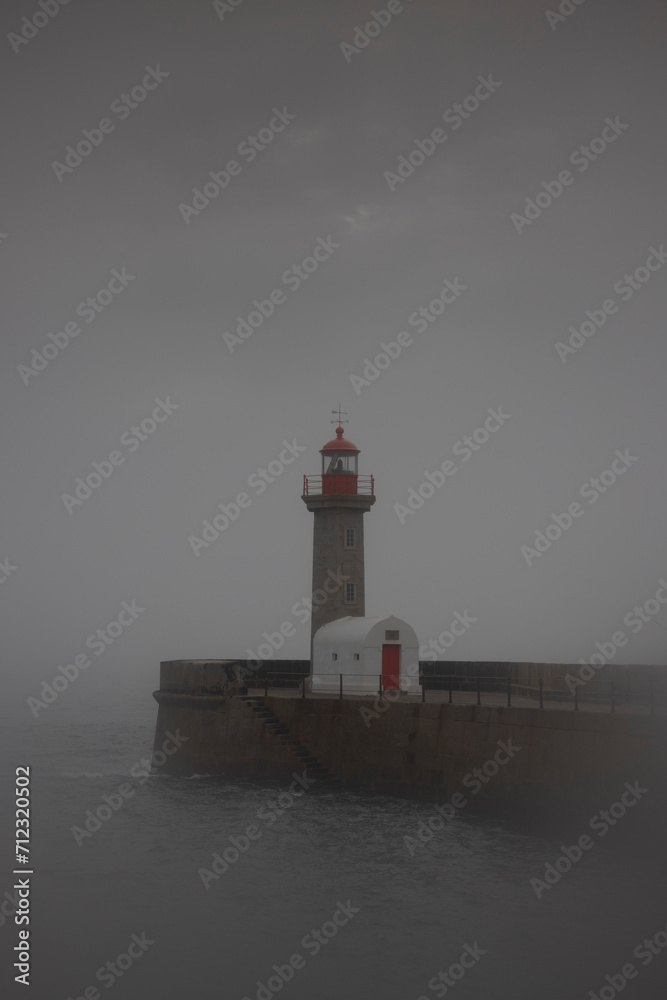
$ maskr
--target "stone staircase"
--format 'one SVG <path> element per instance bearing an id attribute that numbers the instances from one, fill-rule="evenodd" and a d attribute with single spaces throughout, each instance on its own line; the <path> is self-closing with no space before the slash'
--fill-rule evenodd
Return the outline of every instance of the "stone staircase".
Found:
<path id="1" fill-rule="evenodd" d="M 340 787 L 342 783 L 340 778 L 333 774 L 293 735 L 289 729 L 273 712 L 266 704 L 263 697 L 247 695 L 241 695 L 241 700 L 245 702 L 259 718 L 263 719 L 267 729 L 277 737 L 282 746 L 290 750 L 298 762 L 306 768 L 307 772 L 331 787 Z"/>

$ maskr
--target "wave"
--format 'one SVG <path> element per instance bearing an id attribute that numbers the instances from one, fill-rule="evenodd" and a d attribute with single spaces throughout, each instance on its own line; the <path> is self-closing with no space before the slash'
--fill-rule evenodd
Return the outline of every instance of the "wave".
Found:
<path id="1" fill-rule="evenodd" d="M 130 777 L 127 771 L 120 772 L 112 770 L 113 771 L 95 772 L 56 772 L 56 777 L 73 778 L 100 778 L 114 776 L 124 778 Z"/>

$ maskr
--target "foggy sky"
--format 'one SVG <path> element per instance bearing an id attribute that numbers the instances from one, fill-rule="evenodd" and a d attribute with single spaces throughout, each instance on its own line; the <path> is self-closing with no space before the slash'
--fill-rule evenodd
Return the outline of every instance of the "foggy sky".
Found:
<path id="1" fill-rule="evenodd" d="M 340 403 L 350 416 L 345 433 L 361 449 L 360 472 L 375 475 L 377 503 L 366 517 L 366 613 L 404 617 L 426 644 L 466 610 L 478 620 L 449 652 L 452 659 L 578 662 L 621 629 L 629 637 L 616 662 L 665 663 L 665 612 L 633 633 L 622 619 L 653 596 L 666 576 L 664 396 L 666 264 L 626 300 L 613 287 L 666 241 L 663 122 L 665 14 L 659 3 L 585 2 L 552 30 L 541 3 L 439 3 L 414 0 L 348 62 L 340 49 L 383 3 L 244 0 L 221 20 L 211 3 L 72 0 L 15 53 L 8 37 L 38 5 L 8 0 L 2 8 L 4 147 L 0 222 L 4 307 L 2 399 L 4 498 L 0 557 L 16 568 L 1 585 L 5 666 L 18 713 L 26 713 L 25 698 L 86 648 L 86 639 L 133 600 L 145 611 L 89 670 L 75 697 L 93 696 L 122 682 L 148 692 L 156 686 L 160 659 L 241 656 L 288 620 L 298 627 L 279 655 L 307 658 L 310 632 L 291 611 L 310 588 L 312 519 L 301 500 L 302 475 L 320 472 L 319 448 L 334 434 L 330 412 Z M 402 524 L 394 508 L 447 459 L 456 460 L 457 473 Z M 244 490 L 253 502 L 197 557 L 188 539 Z M 577 500 L 585 512 L 529 567 L 520 549 Z M 178 208 L 234 157 L 242 167 L 220 194 L 187 223 Z M 510 217 L 567 168 L 575 180 L 519 234 Z M 276 288 L 286 299 L 232 354 L 222 338 Z M 384 174 L 439 127 L 448 138 L 393 192 Z M 357 395 L 350 378 L 403 330 L 414 342 Z M 26 385 L 19 372 L 55 333 L 78 318 L 81 332 Z M 555 347 L 610 297 L 619 308 L 563 363 Z M 115 127 L 60 181 L 52 165 L 106 116 Z M 125 460 L 70 514 L 62 498 L 116 449 Z M 511 417 L 467 462 L 457 460 L 452 449 L 499 407 Z M 407 319 L 439 294 L 446 278 L 467 288 L 423 333 Z M 582 498 L 579 488 L 611 466 L 617 449 L 637 458 L 594 504 Z M 305 449 L 260 496 L 247 481 L 294 440 Z M 319 237 L 341 245 L 294 291 L 281 278 L 317 247 Z M 123 270 L 133 278 L 90 324 L 75 309 Z M 602 134 L 607 118 L 627 126 L 584 171 L 572 164 L 571 153 Z M 269 124 L 276 110 L 297 116 L 249 163 L 238 145 Z M 178 407 L 133 452 L 120 439 L 167 398 Z M 500 84 L 457 129 L 442 114 L 474 92 L 480 76 Z M 122 119 L 110 106 L 157 68 L 169 75 Z"/>

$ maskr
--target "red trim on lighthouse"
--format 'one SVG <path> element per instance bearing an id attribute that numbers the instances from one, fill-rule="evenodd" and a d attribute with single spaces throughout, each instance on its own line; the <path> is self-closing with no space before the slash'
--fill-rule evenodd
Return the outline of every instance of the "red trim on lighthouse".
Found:
<path id="1" fill-rule="evenodd" d="M 343 492 L 339 490 L 330 488 L 330 484 L 325 484 L 324 480 L 331 479 L 339 480 L 349 477 L 353 479 L 355 483 L 354 488 L 347 491 L 348 494 L 369 495 L 374 495 L 374 476 L 360 476 L 344 473 L 313 475 L 304 475 L 303 484 L 303 496 L 309 496 Z"/>

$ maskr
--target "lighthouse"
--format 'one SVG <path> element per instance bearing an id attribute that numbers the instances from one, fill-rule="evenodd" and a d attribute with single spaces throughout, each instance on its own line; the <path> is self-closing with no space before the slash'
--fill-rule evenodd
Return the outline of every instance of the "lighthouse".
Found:
<path id="1" fill-rule="evenodd" d="M 373 476 L 359 476 L 358 471 L 359 448 L 344 437 L 343 414 L 339 407 L 336 420 L 336 437 L 325 444 L 320 453 L 322 457 L 320 475 L 304 475 L 302 499 L 314 517 L 312 590 L 313 610 L 311 622 L 311 658 L 313 636 L 321 626 L 344 617 L 363 617 L 365 613 L 364 548 L 363 516 L 375 502 Z"/>

